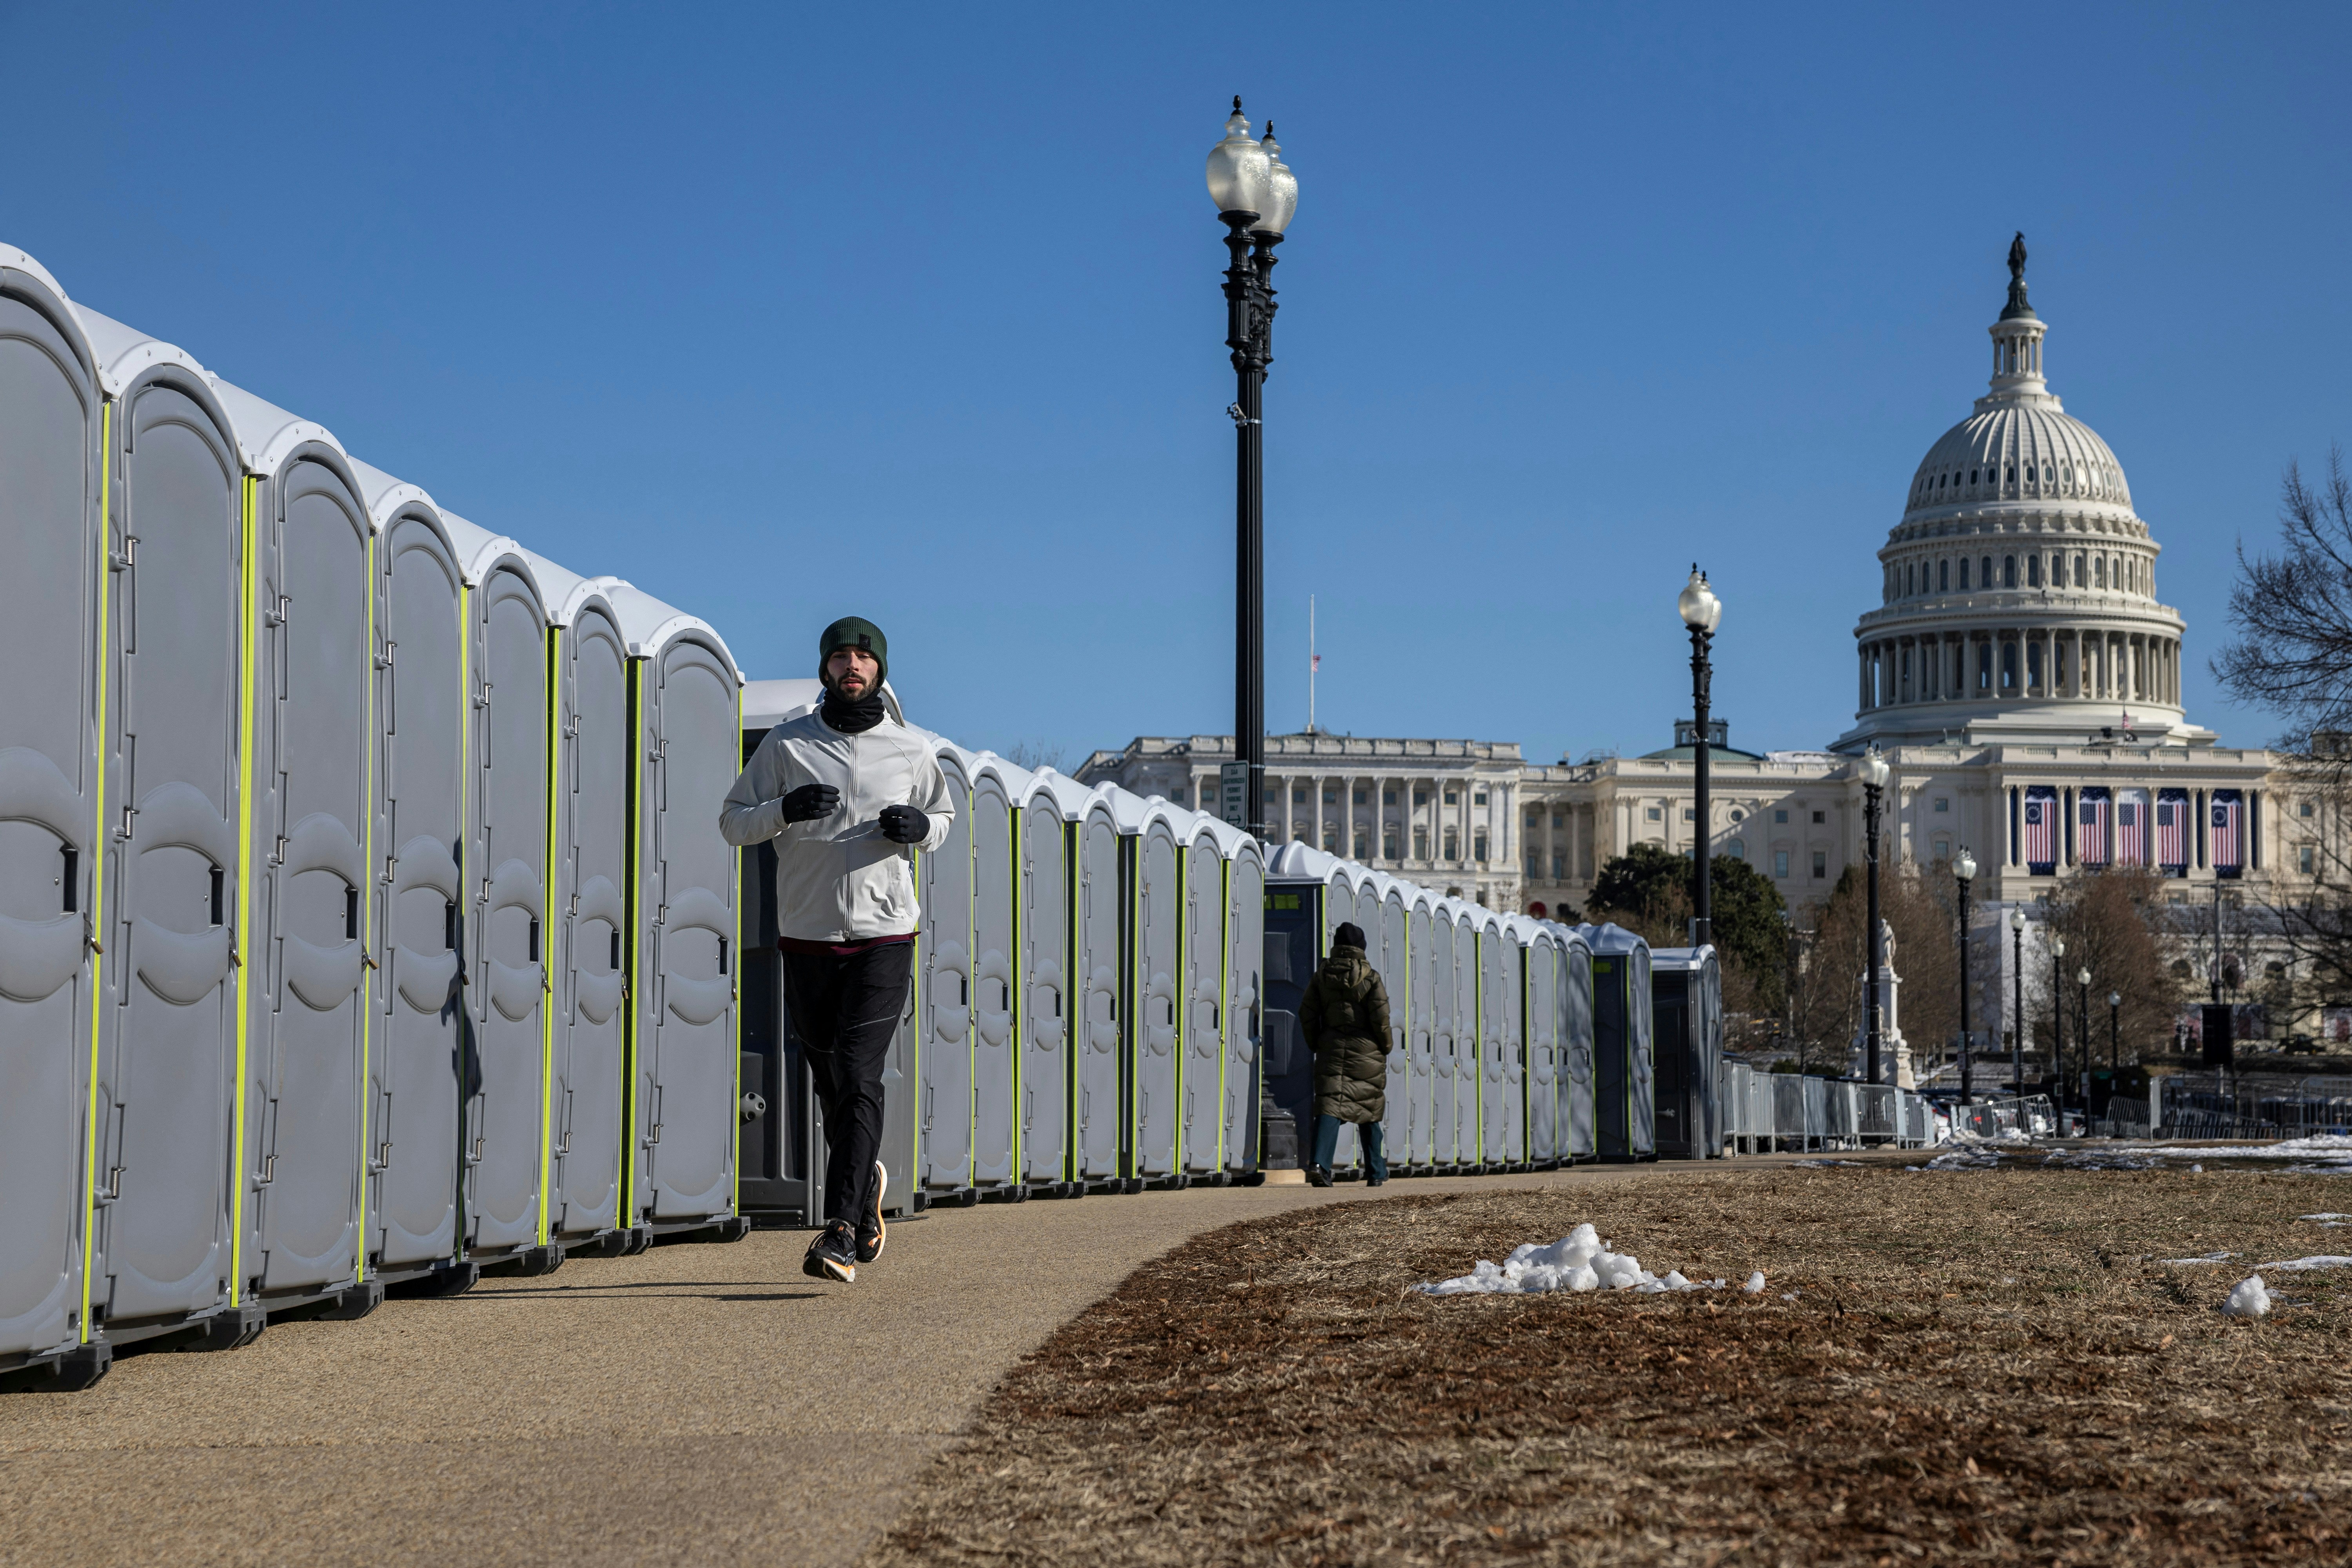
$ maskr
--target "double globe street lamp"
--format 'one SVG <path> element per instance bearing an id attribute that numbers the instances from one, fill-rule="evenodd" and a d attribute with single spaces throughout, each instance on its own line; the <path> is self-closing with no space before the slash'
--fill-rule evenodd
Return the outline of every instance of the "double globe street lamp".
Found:
<path id="1" fill-rule="evenodd" d="M 1229 260 L 1223 289 L 1228 306 L 1227 344 L 1237 380 L 1237 396 L 1227 411 L 1236 428 L 1237 566 L 1235 758 L 1244 774 L 1243 826 L 1254 837 L 1265 837 L 1265 741 L 1263 615 L 1263 387 L 1271 357 L 1271 325 L 1277 307 L 1270 280 L 1277 247 L 1296 209 L 1298 182 L 1284 162 L 1270 121 L 1263 142 L 1252 137 L 1237 95 L 1223 138 L 1207 155 L 1207 185 L 1225 227 Z"/>
<path id="2" fill-rule="evenodd" d="M 1710 721 L 1711 639 L 1721 616 L 1722 603 L 1695 562 L 1688 581 L 1678 597 L 1678 611 L 1690 634 L 1695 727 L 1693 742 L 1696 831 L 1693 850 L 1692 921 L 1689 941 L 1694 949 L 1711 943 L 1711 885 Z"/>

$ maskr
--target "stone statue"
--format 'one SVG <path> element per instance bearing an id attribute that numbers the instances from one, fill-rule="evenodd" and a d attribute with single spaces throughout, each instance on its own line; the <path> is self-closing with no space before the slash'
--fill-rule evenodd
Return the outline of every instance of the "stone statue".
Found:
<path id="1" fill-rule="evenodd" d="M 1880 942 L 1883 960 L 1875 981 L 1878 986 L 1882 1081 L 1890 1080 L 1900 1089 L 1916 1089 L 1917 1085 L 1909 1047 L 1898 1026 L 1897 998 L 1900 981 L 1894 965 L 1896 942 L 1891 925 L 1882 919 Z M 1868 1013 L 1866 999 L 1850 1046 L 1849 1077 L 1865 1078 L 1867 1070 L 1868 1039 Z M 1870 975 L 1862 977 L 1865 986 L 1872 983 Z"/>
<path id="2" fill-rule="evenodd" d="M 2021 283 L 2028 255 L 2021 230 L 2015 234 L 2008 254 L 2008 265 L 2013 283 Z"/>
<path id="3" fill-rule="evenodd" d="M 2015 234 L 2008 254 L 2008 266 L 2011 276 L 2006 306 L 2001 320 L 2033 318 L 2034 314 L 2029 304 L 2023 275 L 2027 258 L 2027 252 L 2021 230 Z"/>

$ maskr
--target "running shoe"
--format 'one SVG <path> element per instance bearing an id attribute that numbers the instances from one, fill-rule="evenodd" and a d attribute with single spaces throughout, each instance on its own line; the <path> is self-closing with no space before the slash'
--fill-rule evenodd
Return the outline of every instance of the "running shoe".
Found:
<path id="1" fill-rule="evenodd" d="M 856 1261 L 860 1264 L 871 1263 L 883 1252 L 887 1238 L 887 1227 L 882 1214 L 887 1181 L 886 1166 L 878 1160 L 875 1163 L 875 1178 L 872 1202 L 868 1213 L 861 1217 L 856 1235 Z"/>
<path id="2" fill-rule="evenodd" d="M 810 1277 L 847 1284 L 856 1279 L 856 1243 L 850 1226 L 845 1222 L 837 1220 L 828 1224 L 812 1243 L 804 1257 L 803 1272 Z"/>
<path id="3" fill-rule="evenodd" d="M 1307 1179 L 1309 1184 L 1318 1187 L 1329 1187 L 1332 1184 L 1331 1174 L 1327 1169 L 1319 1165 L 1310 1165 L 1307 1172 Z"/>

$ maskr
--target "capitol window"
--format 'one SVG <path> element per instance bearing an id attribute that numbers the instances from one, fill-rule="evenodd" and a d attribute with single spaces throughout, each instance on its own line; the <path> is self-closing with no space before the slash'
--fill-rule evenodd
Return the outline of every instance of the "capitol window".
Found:
<path id="1" fill-rule="evenodd" d="M 1825 825 L 1825 811 L 1815 810 L 1811 815 L 1811 820 L 1814 825 Z"/>
<path id="2" fill-rule="evenodd" d="M 1992 558 L 1989 555 L 1982 558 L 1980 565 L 1979 585 L 1987 590 L 1992 588 L 1994 578 Z"/>
<path id="3" fill-rule="evenodd" d="M 1488 860 L 1488 836 L 1483 829 L 1474 835 L 1474 851 L 1475 860 L 1483 864 Z"/>
<path id="4" fill-rule="evenodd" d="M 1938 563 L 1938 591 L 1948 591 L 1950 587 L 1950 560 L 1945 559 Z"/>
<path id="5" fill-rule="evenodd" d="M 2033 587 L 2042 587 L 2041 559 L 2038 554 L 2028 558 L 2027 564 L 2028 585 Z"/>
<path id="6" fill-rule="evenodd" d="M 1811 875 L 1813 879 L 1824 879 L 1826 876 L 1826 851 L 1817 849 L 1811 852 Z"/>
<path id="7" fill-rule="evenodd" d="M 1450 827 L 1445 831 L 1444 843 L 1444 858 L 1447 861 L 1459 861 L 1459 847 L 1458 830 Z"/>
<path id="8" fill-rule="evenodd" d="M 1948 797 L 1934 797 L 1933 810 L 1937 813 L 1948 813 L 1949 809 L 1949 802 Z"/>
<path id="9" fill-rule="evenodd" d="M 2084 574 L 2085 568 L 2084 556 L 2079 552 L 2074 557 L 2073 571 L 2073 584 L 2078 589 L 2086 585 Z"/>
<path id="10" fill-rule="evenodd" d="M 1747 850 L 1744 839 L 1735 837 L 1728 843 L 1727 847 L 1729 858 L 1744 861 L 1746 858 Z"/>
<path id="11" fill-rule="evenodd" d="M 1426 861 L 1429 858 L 1429 838 L 1428 828 L 1417 826 L 1412 831 L 1413 856 L 1416 860 Z"/>
<path id="12" fill-rule="evenodd" d="M 2097 558 L 2095 563 L 2095 574 L 2096 584 L 2101 589 L 2105 588 L 2105 558 Z"/>
<path id="13" fill-rule="evenodd" d="M 1383 804 L 1387 805 L 1393 805 L 1397 804 L 1398 793 L 1394 788 L 1385 788 L 1382 793 Z"/>
<path id="14" fill-rule="evenodd" d="M 1775 823 L 1785 825 L 1789 820 L 1789 812 L 1785 809 L 1776 809 L 1774 815 Z"/>
<path id="15" fill-rule="evenodd" d="M 1663 822 L 1663 807 L 1656 805 L 1652 805 L 1645 808 L 1645 820 L 1653 822 Z"/>
<path id="16" fill-rule="evenodd" d="M 1958 578 L 1958 586 L 1961 591 L 1965 591 L 1969 588 L 1969 564 L 1964 557 L 1959 561 Z"/>
<path id="17" fill-rule="evenodd" d="M 2002 562 L 2002 585 L 2006 588 L 2014 588 L 2017 584 L 2016 561 L 2014 556 L 2005 556 Z"/>
<path id="18" fill-rule="evenodd" d="M 1473 802 L 1475 805 L 1486 805 L 1488 801 L 1487 794 L 1482 790 L 1474 794 Z"/>
<path id="19" fill-rule="evenodd" d="M 1396 831 L 1392 826 L 1384 831 L 1382 840 L 1382 858 L 1394 862 L 1398 858 L 1399 837 Z"/>
<path id="20" fill-rule="evenodd" d="M 1790 873 L 1790 853 L 1785 850 L 1776 850 L 1774 854 L 1774 874 L 1777 879 L 1786 879 Z"/>
<path id="21" fill-rule="evenodd" d="M 1449 789 L 1444 792 L 1443 804 L 1449 805 L 1456 805 L 1458 799 L 1458 792 Z"/>

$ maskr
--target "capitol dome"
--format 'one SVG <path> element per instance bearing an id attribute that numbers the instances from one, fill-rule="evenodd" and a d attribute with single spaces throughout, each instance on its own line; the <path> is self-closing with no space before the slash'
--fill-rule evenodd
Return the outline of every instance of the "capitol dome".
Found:
<path id="1" fill-rule="evenodd" d="M 2044 324 L 2028 303 L 2021 235 L 2011 248 L 2009 300 L 1991 331 L 1994 374 L 1970 415 L 1938 437 L 1915 472 L 1901 519 L 1880 552 L 1883 602 L 1858 624 L 1859 699 L 1855 727 L 1835 743 L 1838 750 L 1953 741 L 2076 743 L 2119 737 L 2210 745 L 2211 733 L 2186 723 L 2179 700 L 2180 617 L 2156 599 L 2156 542 L 2134 510 L 2123 465 L 2097 433 L 2065 412 L 2043 376 Z"/>

